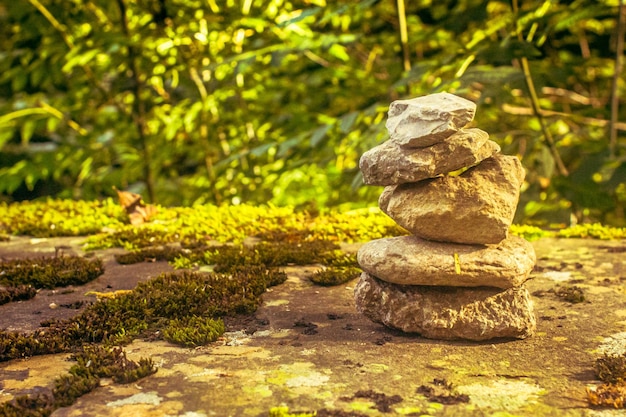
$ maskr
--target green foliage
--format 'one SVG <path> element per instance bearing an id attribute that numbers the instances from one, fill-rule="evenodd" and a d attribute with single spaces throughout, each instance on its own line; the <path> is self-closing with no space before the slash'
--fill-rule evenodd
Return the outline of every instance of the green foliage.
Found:
<path id="1" fill-rule="evenodd" d="M 626 182 L 623 123 L 614 124 L 619 134 L 615 143 L 610 141 L 611 97 L 624 97 L 624 74 L 618 74 L 615 92 L 612 85 L 617 59 L 612 40 L 617 38 L 617 2 L 586 0 L 513 2 L 457 0 L 406 2 L 407 44 L 401 43 L 395 2 L 370 0 L 205 2 L 174 0 L 162 4 L 153 2 L 30 0 L 0 5 L 0 70 L 0 193 L 14 200 L 42 195 L 90 200 L 111 195 L 113 186 L 143 193 L 148 201 L 168 205 L 268 203 L 314 209 L 345 204 L 353 207 L 372 205 L 380 192 L 377 187 L 363 187 L 357 166 L 361 153 L 386 139 L 384 118 L 390 101 L 447 90 L 478 102 L 475 124 L 490 133 L 507 154 L 519 154 L 528 172 L 516 221 L 536 225 L 569 224 L 570 219 L 625 226 Z M 532 78 L 544 122 L 542 127 L 530 103 L 524 76 Z M 621 102 L 616 120 L 625 120 L 626 107 Z M 521 60 L 529 62 L 527 75 L 522 72 Z M 80 234 L 81 224 L 71 226 Z"/>

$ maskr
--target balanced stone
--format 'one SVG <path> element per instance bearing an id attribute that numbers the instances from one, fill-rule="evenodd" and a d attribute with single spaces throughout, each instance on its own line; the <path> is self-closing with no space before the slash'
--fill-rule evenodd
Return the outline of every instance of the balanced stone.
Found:
<path id="1" fill-rule="evenodd" d="M 366 243 L 358 250 L 357 259 L 363 271 L 389 283 L 410 285 L 473 287 L 484 286 L 496 287 L 505 289 L 522 285 L 528 278 L 537 260 L 532 244 L 517 236 L 512 235 L 496 245 L 468 245 L 427 241 L 414 236 L 406 236 L 378 239 Z"/>
<path id="2" fill-rule="evenodd" d="M 359 163 L 365 184 L 372 185 L 393 185 L 416 182 L 461 169 L 472 166 L 500 151 L 500 147 L 496 142 L 489 140 L 488 133 L 479 129 L 474 128 L 460 130 L 441 142 L 424 148 L 405 148 L 400 146 L 394 141 L 389 140 L 369 150 L 362 155 Z"/>
<path id="3" fill-rule="evenodd" d="M 449 93 L 439 93 L 407 100 L 398 100 L 391 103 L 386 124 L 391 140 L 404 147 L 423 147 L 430 146 L 445 139 L 473 120 L 476 108 L 475 103 Z"/>
<path id="4" fill-rule="evenodd" d="M 504 290 L 486 287 L 472 288 L 417 286 L 403 286 L 386 283 L 364 272 L 355 288 L 355 298 L 357 310 L 375 322 L 410 333 L 418 333 L 427 338 L 450 340 L 461 339 L 478 341 L 496 338 L 525 338 L 534 334 L 536 323 L 529 292 L 523 287 L 516 287 Z"/>
<path id="5" fill-rule="evenodd" d="M 517 157 L 496 154 L 458 176 L 444 176 L 429 180 L 386 187 L 379 199 L 379 207 L 397 223 L 413 234 L 426 239 L 447 242 L 474 244 L 488 244 L 497 243 L 506 238 L 517 207 L 520 188 L 526 172 Z"/>

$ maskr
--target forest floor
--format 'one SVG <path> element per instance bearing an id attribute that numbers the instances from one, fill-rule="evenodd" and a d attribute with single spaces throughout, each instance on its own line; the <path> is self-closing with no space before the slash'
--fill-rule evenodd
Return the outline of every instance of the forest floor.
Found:
<path id="1" fill-rule="evenodd" d="M 129 359 L 152 358 L 159 371 L 132 384 L 118 384 L 102 379 L 100 387 L 78 399 L 73 405 L 55 410 L 53 417 L 86 416 L 267 416 L 272 408 L 277 416 L 288 408 L 290 413 L 318 411 L 318 416 L 428 415 L 435 416 L 622 416 L 623 410 L 592 408 L 587 401 L 587 391 L 599 385 L 594 372 L 595 361 L 605 353 L 621 354 L 626 348 L 626 241 L 545 238 L 533 242 L 539 260 L 527 286 L 533 295 L 537 320 L 537 334 L 525 340 L 503 340 L 480 343 L 439 341 L 394 331 L 372 322 L 356 312 L 352 295 L 356 281 L 333 287 L 314 286 L 306 277 L 318 265 L 286 267 L 287 281 L 268 290 L 254 315 L 225 320 L 227 331 L 217 342 L 196 349 L 182 348 L 163 341 L 136 340 L 125 347 Z M 0 330 L 34 331 L 44 319 L 71 317 L 79 312 L 80 301 L 94 301 L 87 291 L 106 292 L 130 288 L 173 267 L 165 262 L 118 265 L 112 257 L 122 249 L 95 250 L 104 261 L 105 273 L 91 283 L 66 290 L 40 290 L 34 299 L 0 305 Z M 70 368 L 69 354 L 57 354 L 0 363 L 0 402 L 45 388 Z M 80 238 L 33 239 L 13 236 L 9 242 L 0 242 L 0 259 L 54 254 L 57 249 L 69 254 L 83 254 Z M 356 251 L 356 245 L 343 248 Z"/>

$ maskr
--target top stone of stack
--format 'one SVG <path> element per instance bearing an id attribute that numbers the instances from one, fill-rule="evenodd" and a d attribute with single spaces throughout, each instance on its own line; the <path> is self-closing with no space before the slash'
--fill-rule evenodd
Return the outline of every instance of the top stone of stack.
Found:
<path id="1" fill-rule="evenodd" d="M 431 146 L 443 141 L 472 121 L 475 114 L 476 107 L 475 103 L 452 94 L 444 92 L 407 100 L 398 100 L 391 103 L 386 124 L 391 140 L 402 147 L 411 148 L 419 148 Z"/>

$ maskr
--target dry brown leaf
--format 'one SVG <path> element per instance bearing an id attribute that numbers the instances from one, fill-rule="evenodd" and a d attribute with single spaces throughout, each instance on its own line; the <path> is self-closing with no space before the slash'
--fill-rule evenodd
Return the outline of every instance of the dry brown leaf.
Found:
<path id="1" fill-rule="evenodd" d="M 158 211 L 155 205 L 144 204 L 140 194 L 119 190 L 115 187 L 112 188 L 117 192 L 120 205 L 124 208 L 129 217 L 130 223 L 135 226 L 140 225 L 150 220 Z"/>

